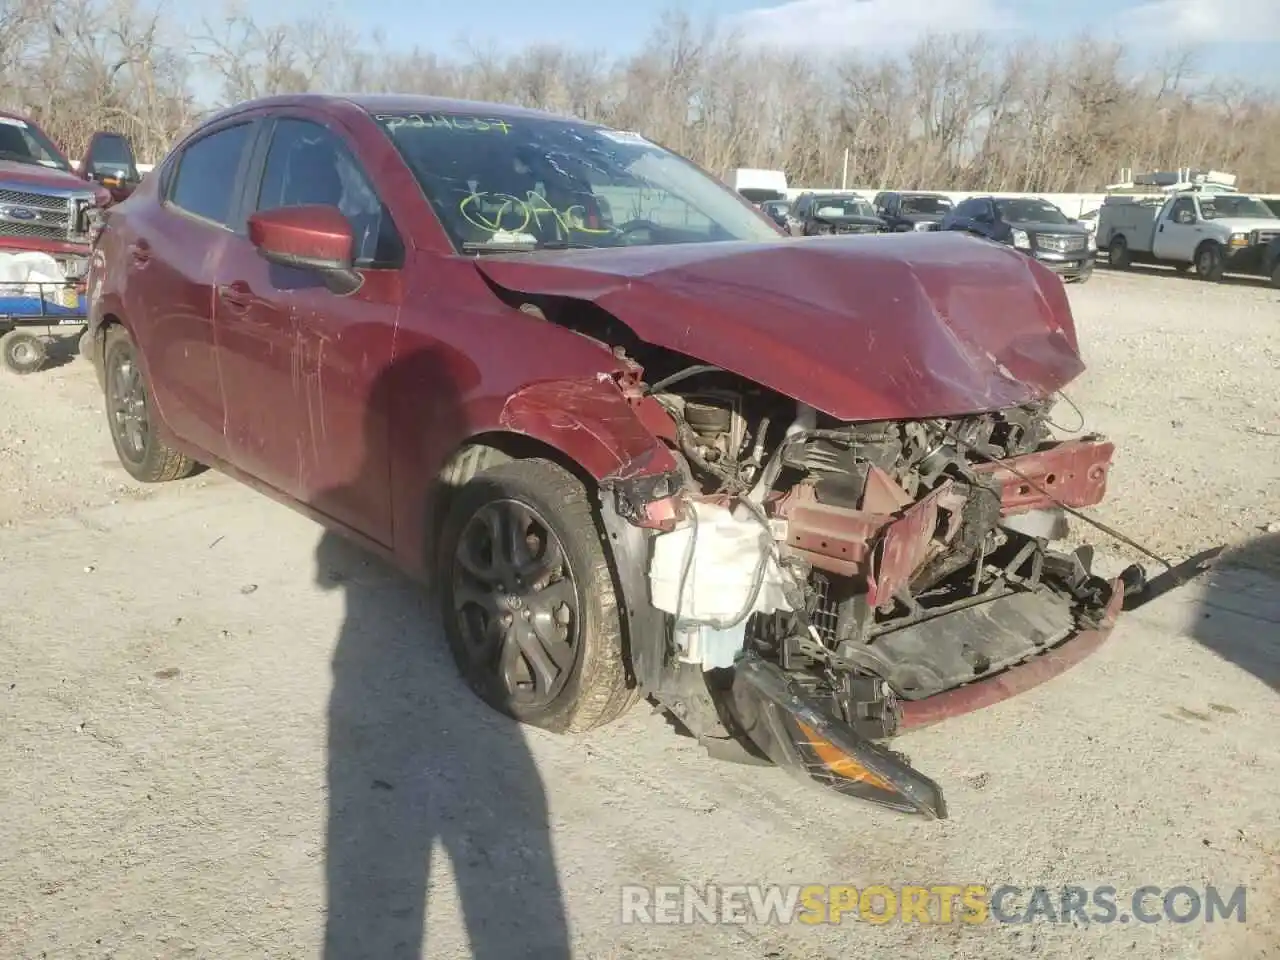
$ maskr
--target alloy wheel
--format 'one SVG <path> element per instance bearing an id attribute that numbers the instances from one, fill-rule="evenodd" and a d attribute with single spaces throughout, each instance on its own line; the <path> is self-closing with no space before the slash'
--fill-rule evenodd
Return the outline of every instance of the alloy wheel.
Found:
<path id="1" fill-rule="evenodd" d="M 560 694 L 571 675 L 580 644 L 581 614 L 576 582 L 561 541 L 546 520 L 530 505 L 510 498 L 486 502 L 467 521 L 458 540 L 453 563 L 453 610 L 466 652 L 468 680 L 500 693 L 511 705 L 528 710 L 547 706 Z"/>
<path id="2" fill-rule="evenodd" d="M 112 430 L 122 453 L 131 461 L 137 463 L 144 460 L 149 426 L 146 391 L 141 372 L 131 351 L 122 348 L 115 351 L 112 364 L 109 370 L 109 410 Z"/>

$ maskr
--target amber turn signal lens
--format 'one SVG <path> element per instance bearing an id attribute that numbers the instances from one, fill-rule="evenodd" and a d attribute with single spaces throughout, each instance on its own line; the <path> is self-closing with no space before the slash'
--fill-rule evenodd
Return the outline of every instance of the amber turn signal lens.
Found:
<path id="1" fill-rule="evenodd" d="M 856 760 L 819 735 L 811 726 L 797 719 L 796 725 L 808 739 L 807 744 L 832 773 L 844 778 L 864 783 L 887 791 L 896 792 L 894 787 L 888 782 L 870 771 Z"/>

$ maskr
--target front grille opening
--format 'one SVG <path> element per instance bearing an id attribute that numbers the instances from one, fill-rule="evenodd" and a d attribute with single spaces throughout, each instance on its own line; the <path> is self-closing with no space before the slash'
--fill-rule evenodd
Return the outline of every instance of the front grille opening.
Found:
<path id="1" fill-rule="evenodd" d="M 85 242 L 88 238 L 84 212 L 92 202 L 92 198 L 84 195 L 45 194 L 4 186 L 0 188 L 0 236 L 13 238 L 61 242 Z"/>
<path id="2" fill-rule="evenodd" d="M 814 606 L 810 614 L 810 622 L 817 630 L 822 641 L 829 646 L 834 646 L 836 641 L 838 617 L 837 603 L 833 596 L 831 581 L 825 574 L 815 570 L 810 575 L 810 584 L 814 592 Z"/>

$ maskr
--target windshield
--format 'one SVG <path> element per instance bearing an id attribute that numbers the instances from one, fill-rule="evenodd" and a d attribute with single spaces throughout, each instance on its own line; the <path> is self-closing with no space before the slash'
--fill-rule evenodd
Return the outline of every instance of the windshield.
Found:
<path id="1" fill-rule="evenodd" d="M 876 217 L 871 204 L 861 198 L 834 196 L 832 197 L 818 197 L 814 199 L 814 216 L 823 218 L 864 217 Z"/>
<path id="2" fill-rule="evenodd" d="M 569 120 L 518 117 L 502 119 L 477 114 L 375 114 L 375 118 L 409 165 L 457 249 L 466 252 L 565 247 L 607 247 L 713 241 L 778 241 L 776 230 L 736 193 L 686 160 L 632 133 L 604 129 Z"/>
<path id="3" fill-rule="evenodd" d="M 1005 222 L 1023 222 L 1053 224 L 1066 224 L 1070 222 L 1060 209 L 1047 201 L 1038 199 L 1016 198 L 994 200 L 994 203 Z"/>
<path id="4" fill-rule="evenodd" d="M 903 214 L 921 214 L 928 215 L 949 213 L 953 206 L 950 200 L 944 197 L 936 196 L 903 196 L 900 209 Z"/>
<path id="5" fill-rule="evenodd" d="M 1247 196 L 1237 196 L 1217 195 L 1211 198 L 1200 197 L 1200 205 L 1202 217 L 1207 220 L 1227 218 L 1256 218 L 1273 219 L 1277 217 L 1268 206 L 1256 198 Z"/>
<path id="6" fill-rule="evenodd" d="M 70 170 L 69 165 L 55 145 L 37 128 L 25 121 L 15 118 L 0 116 L 0 160 L 40 165 L 66 171 Z"/>

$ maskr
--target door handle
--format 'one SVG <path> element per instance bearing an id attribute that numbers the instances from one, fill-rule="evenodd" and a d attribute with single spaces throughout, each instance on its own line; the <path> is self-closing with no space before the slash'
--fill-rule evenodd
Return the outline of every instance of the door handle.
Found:
<path id="1" fill-rule="evenodd" d="M 238 281 L 232 284 L 218 286 L 217 290 L 220 299 L 237 313 L 243 313 L 249 308 L 253 300 L 252 294 L 246 285 Z"/>

